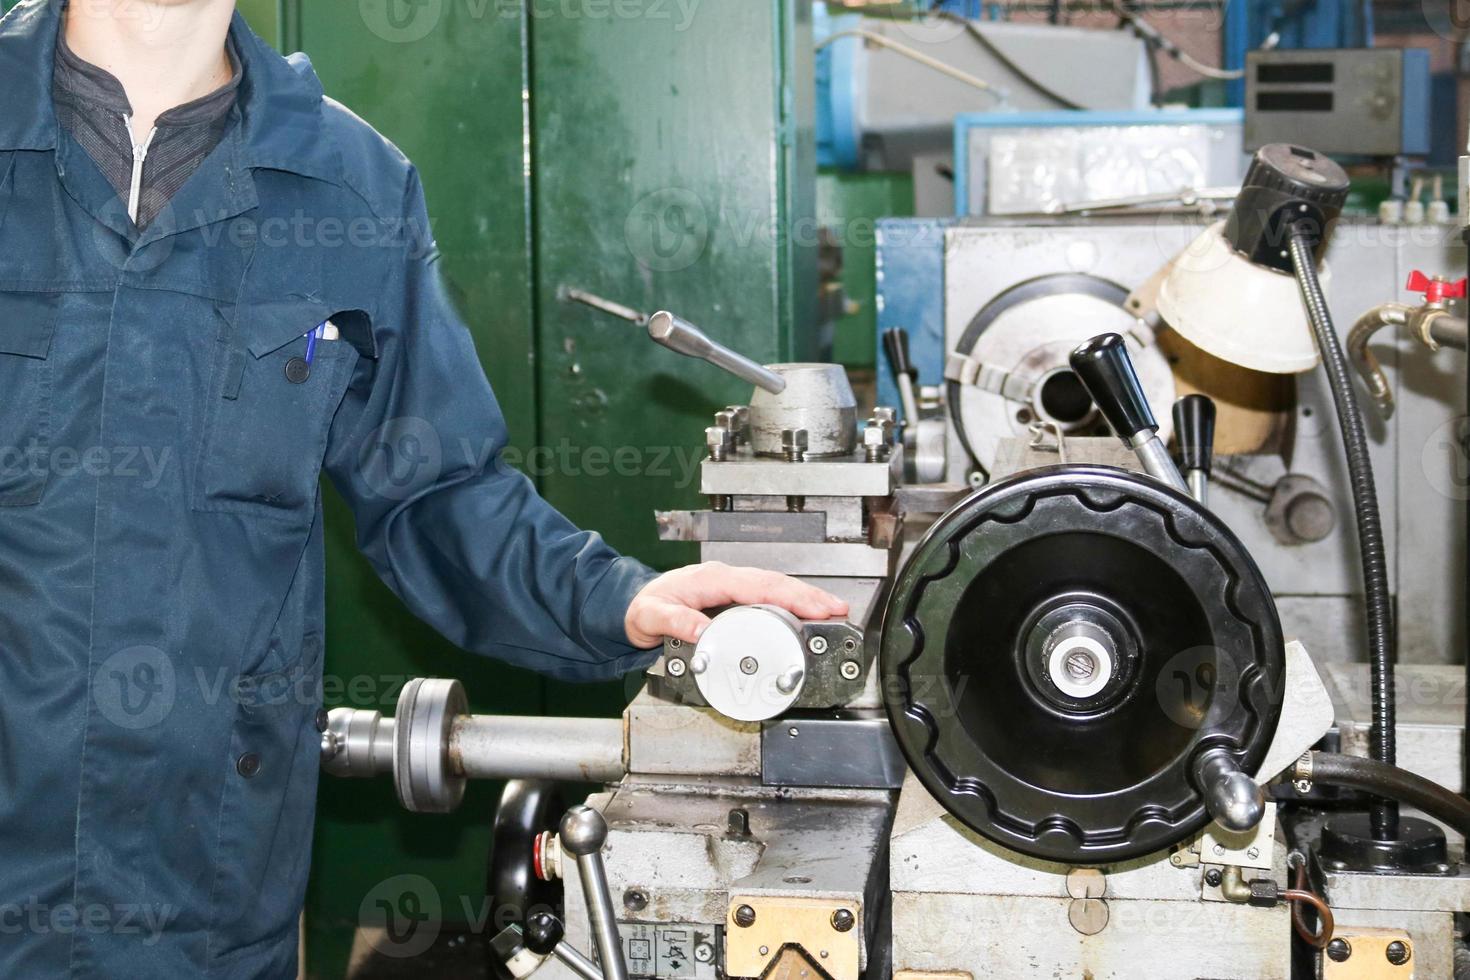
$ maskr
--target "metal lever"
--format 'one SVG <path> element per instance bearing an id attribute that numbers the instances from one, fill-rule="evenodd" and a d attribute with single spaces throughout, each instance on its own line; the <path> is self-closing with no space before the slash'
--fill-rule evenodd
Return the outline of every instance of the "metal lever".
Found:
<path id="1" fill-rule="evenodd" d="M 518 980 L 531 976 L 544 964 L 547 958 L 555 958 L 575 974 L 587 980 L 606 980 L 597 965 L 564 940 L 565 928 L 561 920 L 549 912 L 539 911 L 528 916 L 524 927 L 513 924 L 493 938 L 492 948 L 509 973 Z"/>
<path id="2" fill-rule="evenodd" d="M 1187 494 L 1189 489 L 1157 434 L 1159 428 L 1127 351 L 1124 339 L 1119 334 L 1109 333 L 1092 338 L 1071 353 L 1070 365 L 1108 421 L 1127 447 L 1136 453 L 1147 474 Z"/>
<path id="3" fill-rule="evenodd" d="M 785 390 L 786 380 L 780 375 L 748 358 L 712 340 L 696 326 L 667 311 L 659 311 L 647 320 L 649 337 L 659 344 L 678 353 L 708 362 L 751 384 L 778 396 Z"/>
<path id="4" fill-rule="evenodd" d="M 907 333 L 899 328 L 890 328 L 883 333 L 883 341 L 900 395 L 900 399 L 905 419 L 909 426 L 916 426 L 919 421 L 918 402 L 914 387 L 917 372 L 912 365 L 909 352 L 909 339 Z"/>
<path id="5" fill-rule="evenodd" d="M 606 873 L 601 854 L 608 832 L 607 824 L 601 813 L 590 807 L 580 805 L 571 808 L 564 817 L 559 828 L 559 842 L 562 849 L 575 857 L 594 939 L 606 980 L 629 980 Z"/>
<path id="6" fill-rule="evenodd" d="M 1212 468 L 1217 411 L 1214 401 L 1203 394 L 1192 394 L 1177 400 L 1172 410 L 1180 458 L 1180 467 L 1188 483 L 1191 494 L 1202 506 L 1207 504 L 1209 478 Z"/>
<path id="7" fill-rule="evenodd" d="M 1194 767 L 1196 783 L 1204 797 L 1206 809 L 1212 818 L 1228 831 L 1245 832 L 1258 826 L 1265 812 L 1264 791 L 1249 774 L 1242 769 L 1227 750 L 1216 748 L 1204 752 L 1196 762 Z"/>

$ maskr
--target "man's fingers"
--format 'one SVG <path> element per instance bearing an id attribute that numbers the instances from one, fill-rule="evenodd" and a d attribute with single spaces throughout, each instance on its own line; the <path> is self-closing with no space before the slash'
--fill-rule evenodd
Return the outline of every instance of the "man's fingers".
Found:
<path id="1" fill-rule="evenodd" d="M 825 591 L 785 575 L 757 569 L 737 568 L 718 569 L 718 583 L 724 587 L 724 601 L 745 604 L 768 604 L 783 607 L 801 618 L 824 619 L 848 614 L 848 603 Z"/>
<path id="2" fill-rule="evenodd" d="M 697 610 L 667 602 L 660 602 L 648 606 L 642 613 L 634 627 L 652 638 L 673 637 L 690 644 L 696 644 L 710 622 L 709 618 Z"/>

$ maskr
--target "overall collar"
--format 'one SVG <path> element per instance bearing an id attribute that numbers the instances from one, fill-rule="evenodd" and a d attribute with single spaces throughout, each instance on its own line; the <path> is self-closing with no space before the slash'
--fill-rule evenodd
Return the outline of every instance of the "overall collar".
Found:
<path id="1" fill-rule="evenodd" d="M 303 54 L 284 59 L 259 38 L 236 12 L 229 33 L 244 69 L 238 97 L 239 125 L 238 162 L 245 168 L 279 170 L 342 185 L 344 173 L 340 152 L 326 132 L 322 112 L 323 89 Z M 56 44 L 66 0 L 26 0 L 0 19 L 0 91 L 6 92 L 6 111 L 0 114 L 0 152 L 16 150 L 44 151 L 57 149 L 60 134 L 51 96 Z"/>

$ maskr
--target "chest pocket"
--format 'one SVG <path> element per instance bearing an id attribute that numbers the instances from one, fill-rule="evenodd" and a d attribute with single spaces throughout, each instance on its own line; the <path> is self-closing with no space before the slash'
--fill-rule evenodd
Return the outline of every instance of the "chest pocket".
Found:
<path id="1" fill-rule="evenodd" d="M 195 511 L 244 514 L 288 522 L 305 522 L 314 514 L 317 490 L 331 423 L 346 390 L 359 355 L 347 339 L 308 341 L 307 336 L 337 312 L 333 306 L 303 301 L 242 307 L 233 337 L 223 340 L 206 409 L 202 448 L 198 461 L 193 502 Z"/>
<path id="2" fill-rule="evenodd" d="M 47 482 L 52 422 L 51 367 L 49 359 L 57 322 L 59 298 L 57 294 L 0 291 L 0 507 L 24 507 L 39 504 Z"/>

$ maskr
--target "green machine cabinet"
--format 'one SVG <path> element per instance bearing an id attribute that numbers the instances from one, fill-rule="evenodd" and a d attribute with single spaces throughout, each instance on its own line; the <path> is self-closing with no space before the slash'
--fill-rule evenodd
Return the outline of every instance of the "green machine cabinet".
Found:
<path id="1" fill-rule="evenodd" d="M 698 324 L 713 338 L 765 363 L 816 358 L 817 250 L 811 13 L 808 0 L 712 2 L 560 0 L 559 15 L 534 19 L 532 34 L 534 206 L 540 358 L 540 439 L 558 457 L 540 476 L 544 493 L 576 522 L 601 529 L 614 545 L 662 566 L 692 560 L 691 548 L 657 542 L 651 509 L 689 506 L 697 497 L 697 468 L 710 412 L 750 398 L 750 387 L 707 364 L 686 360 L 651 343 L 639 328 L 561 299 L 564 288 L 585 289 L 647 313 L 666 308 Z"/>

